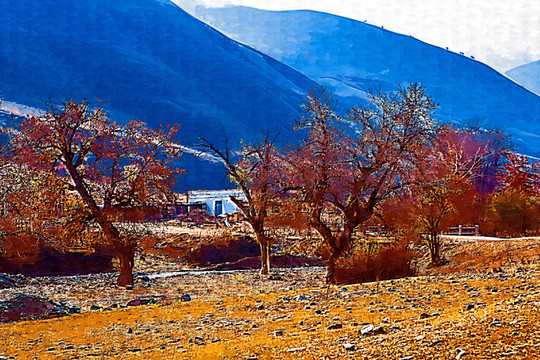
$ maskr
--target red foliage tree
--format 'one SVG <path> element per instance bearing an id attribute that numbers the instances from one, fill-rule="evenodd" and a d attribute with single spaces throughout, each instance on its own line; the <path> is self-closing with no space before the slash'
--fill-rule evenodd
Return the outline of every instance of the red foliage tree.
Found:
<path id="1" fill-rule="evenodd" d="M 181 171 L 171 166 L 171 161 L 180 154 L 180 149 L 172 142 L 177 132 L 177 127 L 172 127 L 169 131 L 148 129 L 142 122 L 131 121 L 124 126 L 109 121 L 107 115 L 102 108 L 91 110 L 85 101 L 79 103 L 69 100 L 58 107 L 52 105 L 50 110 L 43 116 L 31 116 L 21 123 L 19 130 L 12 139 L 13 155 L 10 161 L 21 164 L 48 174 L 55 173 L 68 191 L 61 188 L 50 189 L 65 194 L 76 194 L 80 200 L 71 210 L 82 225 L 95 223 L 101 231 L 101 241 L 114 249 L 120 262 L 119 286 L 133 285 L 132 273 L 135 249 L 138 238 L 136 234 L 123 225 L 122 208 L 134 208 L 141 209 L 158 206 L 171 193 L 176 177 Z M 128 220 L 139 221 L 144 214 L 140 212 L 138 217 Z"/>
<path id="2" fill-rule="evenodd" d="M 483 191 L 490 168 L 497 167 L 506 150 L 501 145 L 501 134 L 482 132 L 472 129 L 458 130 L 452 127 L 444 126 L 438 129 L 437 135 L 425 157 L 418 165 L 415 176 L 416 180 L 406 193 L 402 193 L 400 200 L 388 202 L 385 207 L 386 217 L 390 219 L 400 228 L 410 235 L 424 237 L 429 248 L 432 264 L 436 266 L 441 264 L 440 251 L 440 233 L 451 225 L 462 224 L 479 224 L 487 196 Z"/>
<path id="3" fill-rule="evenodd" d="M 532 160 L 522 155 L 511 153 L 505 165 L 498 174 L 499 180 L 499 190 L 490 197 L 484 220 L 487 228 L 492 232 L 507 236 L 517 236 L 537 233 L 540 229 L 540 200 L 539 196 L 540 188 L 540 163 Z"/>
<path id="4" fill-rule="evenodd" d="M 226 167 L 228 176 L 243 192 L 246 201 L 230 196 L 235 205 L 241 210 L 244 220 L 249 223 L 253 230 L 261 250 L 261 262 L 260 275 L 268 275 L 270 271 L 270 251 L 271 239 L 268 233 L 275 207 L 280 197 L 279 181 L 280 177 L 279 168 L 275 166 L 278 159 L 277 150 L 273 143 L 266 139 L 258 144 L 249 146 L 247 145 L 238 153 L 239 157 L 235 160 L 228 149 L 222 151 L 218 149 L 205 139 L 200 139 L 204 148 L 219 157 Z"/>
<path id="5" fill-rule="evenodd" d="M 332 99 L 323 92 L 322 96 L 316 97 L 311 94 L 306 105 L 306 115 L 299 123 L 298 127 L 307 131 L 307 139 L 284 156 L 289 165 L 288 186 L 295 189 L 296 198 L 303 208 L 309 225 L 318 231 L 330 250 L 326 282 L 335 283 L 335 270 L 337 261 L 351 248 L 354 233 L 359 226 L 370 219 L 376 206 L 408 184 L 412 171 L 430 143 L 434 133 L 432 114 L 436 106 L 419 85 L 414 84 L 394 95 L 372 95 L 370 104 L 363 108 L 353 108 L 345 118 L 338 117 L 333 108 Z"/>

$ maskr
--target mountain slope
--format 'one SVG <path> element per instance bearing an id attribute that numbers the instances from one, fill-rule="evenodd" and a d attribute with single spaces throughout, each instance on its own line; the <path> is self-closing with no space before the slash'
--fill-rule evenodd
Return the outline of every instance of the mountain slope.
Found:
<path id="1" fill-rule="evenodd" d="M 422 42 L 412 37 L 394 33 L 378 27 L 338 16 L 310 11 L 287 11 L 275 12 L 242 7 L 210 8 L 198 7 L 193 14 L 233 38 L 253 47 L 294 68 L 326 86 L 353 104 L 364 101 L 367 90 L 394 90 L 397 84 L 420 82 L 440 105 L 437 115 L 441 120 L 466 125 L 472 125 L 505 130 L 513 134 L 519 150 L 531 155 L 540 155 L 540 97 L 524 89 L 486 65 L 461 55 Z"/>
<path id="2" fill-rule="evenodd" d="M 536 93 L 536 94 L 540 94 L 540 60 L 539 60 L 535 62 L 528 63 L 510 70 L 506 72 L 506 76 L 507 75 L 530 90 Z"/>
<path id="3" fill-rule="evenodd" d="M 254 50 L 239 44 L 197 20 L 167 0 L 88 0 L 82 1 L 60 0 L 1 0 L 0 5 L 0 96 L 5 100 L 43 109 L 45 100 L 61 101 L 69 97 L 77 99 L 84 97 L 94 104 L 101 98 L 114 120 L 123 121 L 133 118 L 147 121 L 151 127 L 166 123 L 181 123 L 181 144 L 190 145 L 201 135 L 220 145 L 226 137 L 233 145 L 241 139 L 251 141 L 263 130 L 270 130 L 274 133 L 280 132 L 285 142 L 293 123 L 300 113 L 300 105 L 307 92 L 317 84 L 291 68 Z M 223 187 L 223 177 L 200 169 L 197 161 L 187 160 L 188 174 L 185 178 L 188 188 Z"/>

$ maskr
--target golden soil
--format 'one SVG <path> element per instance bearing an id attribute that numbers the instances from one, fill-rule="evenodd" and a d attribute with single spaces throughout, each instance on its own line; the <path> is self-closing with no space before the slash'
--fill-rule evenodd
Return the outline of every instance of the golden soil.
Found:
<path id="1" fill-rule="evenodd" d="M 538 239 L 509 242 L 460 241 L 448 240 L 443 250 L 450 263 L 439 270 L 427 269 L 425 276 L 357 285 L 329 286 L 322 284 L 322 269 L 278 270 L 281 280 L 258 280 L 254 271 L 217 275 L 174 277 L 183 291 L 192 294 L 191 302 L 170 301 L 168 305 L 151 305 L 107 311 L 93 311 L 56 319 L 0 324 L 0 355 L 20 359 L 65 359 L 90 358 L 145 359 L 370 359 L 540 359 L 540 277 Z M 365 335 L 361 333 L 367 324 L 382 327 Z M 136 292 L 150 291 L 137 283 Z M 459 266 L 458 260 L 467 267 Z"/>

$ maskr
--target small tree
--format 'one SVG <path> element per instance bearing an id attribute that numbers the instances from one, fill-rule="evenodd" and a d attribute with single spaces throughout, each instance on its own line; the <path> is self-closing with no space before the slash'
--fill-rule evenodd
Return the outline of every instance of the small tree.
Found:
<path id="1" fill-rule="evenodd" d="M 429 151 L 419 164 L 415 176 L 416 180 L 399 201 L 389 203 L 387 207 L 387 213 L 396 215 L 396 211 L 388 208 L 397 206 L 401 211 L 394 219 L 400 228 L 410 228 L 404 231 L 410 234 L 414 234 L 425 239 L 430 251 L 432 265 L 436 266 L 441 264 L 440 250 L 441 242 L 440 236 L 443 230 L 454 224 L 476 224 L 480 222 L 487 195 L 483 193 L 491 168 L 497 167 L 505 151 L 501 144 L 501 135 L 497 133 L 486 133 L 471 129 L 458 130 L 447 126 L 440 127 Z"/>
<path id="2" fill-rule="evenodd" d="M 529 233 L 537 233 L 540 228 L 540 200 L 539 196 L 540 188 L 540 163 L 532 160 L 524 156 L 512 153 L 508 157 L 507 161 L 504 166 L 498 174 L 499 180 L 499 190 L 490 197 L 484 220 L 488 228 L 492 231 L 508 236 L 516 236 L 525 235 Z"/>
<path id="3" fill-rule="evenodd" d="M 131 121 L 123 127 L 109 121 L 107 115 L 101 107 L 91 111 L 86 101 L 79 103 L 69 100 L 58 107 L 52 105 L 49 111 L 43 116 L 31 116 L 21 123 L 20 128 L 12 140 L 14 154 L 10 160 L 47 173 L 56 173 L 70 192 L 76 194 L 81 201 L 72 210 L 81 224 L 96 224 L 102 234 L 101 241 L 113 248 L 120 262 L 119 286 L 133 285 L 132 273 L 137 236 L 125 230 L 121 225 L 123 208 L 131 208 L 140 209 L 139 215 L 143 216 L 144 208 L 159 206 L 171 192 L 177 176 L 181 171 L 171 166 L 171 161 L 180 155 L 179 147 L 172 142 L 177 132 L 177 127 L 172 127 L 169 131 L 148 129 L 142 122 Z M 142 220 L 140 216 L 128 219 L 132 221 Z M 58 187 L 57 192 L 63 191 Z"/>
<path id="4" fill-rule="evenodd" d="M 222 152 L 205 139 L 201 137 L 202 147 L 219 157 L 227 169 L 227 173 L 231 180 L 238 185 L 245 197 L 245 202 L 234 196 L 229 196 L 235 205 L 241 210 L 244 220 L 249 223 L 254 232 L 261 251 L 261 262 L 260 275 L 268 275 L 270 271 L 270 250 L 271 240 L 268 234 L 268 230 L 272 210 L 279 198 L 279 172 L 275 165 L 276 160 L 278 159 L 276 147 L 267 139 L 256 145 L 244 147 L 236 161 L 232 158 L 230 148 Z"/>
<path id="5" fill-rule="evenodd" d="M 301 145 L 291 150 L 284 158 L 289 162 L 288 185 L 292 188 L 296 188 L 310 225 L 320 233 L 330 251 L 327 275 L 327 283 L 336 282 L 334 275 L 337 261 L 351 248 L 354 233 L 359 226 L 371 218 L 377 205 L 408 184 L 412 172 L 431 141 L 434 131 L 433 121 L 431 116 L 436 106 L 419 85 L 414 84 L 393 95 L 378 94 L 372 95 L 370 104 L 362 108 L 353 108 L 346 118 L 339 117 L 333 109 L 333 100 L 323 91 L 322 96 L 316 97 L 311 93 L 305 106 L 306 116 L 298 123 L 298 128 L 307 130 L 307 138 Z"/>

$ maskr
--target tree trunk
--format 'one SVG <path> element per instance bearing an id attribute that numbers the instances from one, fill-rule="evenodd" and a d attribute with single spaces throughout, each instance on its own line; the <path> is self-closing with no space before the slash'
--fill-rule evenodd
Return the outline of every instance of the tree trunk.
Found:
<path id="1" fill-rule="evenodd" d="M 270 271 L 270 248 L 268 240 L 260 242 L 261 257 L 260 255 L 261 260 L 261 264 L 260 275 L 263 276 L 269 275 Z"/>
<path id="2" fill-rule="evenodd" d="M 439 266 L 441 262 L 440 258 L 440 254 L 438 234 L 436 233 L 431 233 L 430 236 L 430 243 L 429 250 L 430 248 L 431 261 L 433 266 Z"/>
<path id="3" fill-rule="evenodd" d="M 339 257 L 336 252 L 332 250 L 332 252 L 328 260 L 327 270 L 326 277 L 326 283 L 329 284 L 336 284 L 337 282 L 336 276 L 335 272 L 338 258 Z"/>
<path id="4" fill-rule="evenodd" d="M 134 262 L 135 246 L 130 243 L 128 244 L 120 244 L 114 247 L 120 262 L 120 271 L 119 276 L 117 281 L 117 285 L 120 286 L 125 287 L 129 285 L 133 286 L 133 268 Z"/>

